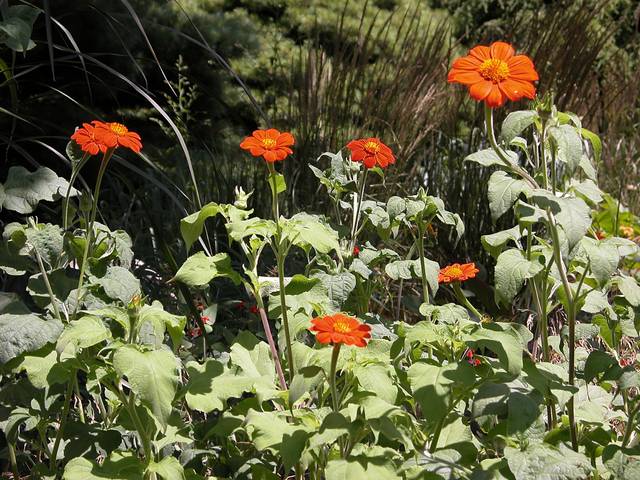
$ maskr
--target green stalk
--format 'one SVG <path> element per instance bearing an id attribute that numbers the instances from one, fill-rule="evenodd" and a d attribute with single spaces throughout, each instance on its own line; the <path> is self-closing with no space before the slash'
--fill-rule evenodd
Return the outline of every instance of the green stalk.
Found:
<path id="1" fill-rule="evenodd" d="M 62 319 L 56 302 L 56 298 L 54 294 L 46 271 L 41 257 L 36 247 L 32 248 L 34 250 L 38 265 L 43 278 L 51 303 L 54 313 L 55 317 L 62 323 Z M 30 218 L 29 222 L 34 230 L 36 227 L 35 222 Z"/>
<path id="2" fill-rule="evenodd" d="M 423 302 L 429 304 L 429 291 L 427 279 L 426 274 L 426 265 L 424 251 L 424 228 L 420 223 L 418 226 L 418 236 L 417 240 L 418 246 L 418 250 L 421 268 L 421 272 L 423 292 Z"/>
<path id="3" fill-rule="evenodd" d="M 11 466 L 14 478 L 14 479 L 19 480 L 20 478 L 19 471 L 18 471 L 16 454 L 14 445 L 12 442 L 8 442 L 8 446 L 10 461 Z"/>
<path id="4" fill-rule="evenodd" d="M 80 394 L 79 387 L 77 372 L 76 373 L 73 378 L 74 387 L 75 393 L 78 399 L 78 409 L 79 419 L 82 424 L 86 423 L 85 420 L 84 410 L 82 402 L 82 398 Z"/>
<path id="5" fill-rule="evenodd" d="M 330 379 L 329 377 L 332 398 L 333 408 L 334 412 L 339 412 L 339 406 L 336 383 L 336 375 L 337 363 L 339 356 L 341 345 L 340 343 L 336 343 L 333 347 L 331 362 L 330 373 Z"/>
<path id="6" fill-rule="evenodd" d="M 483 316 L 471 303 L 466 297 L 462 291 L 460 286 L 460 282 L 453 282 L 452 286 L 457 299 L 468 309 L 475 315 L 477 316 L 480 321 L 482 321 Z"/>
<path id="7" fill-rule="evenodd" d="M 289 370 L 289 382 L 293 380 L 295 369 L 292 351 L 292 346 L 286 301 L 284 274 L 284 263 L 286 254 L 283 250 L 282 237 L 282 229 L 280 221 L 278 195 L 276 179 L 276 172 L 272 163 L 267 162 L 271 182 L 272 180 L 272 207 L 274 219 L 276 223 L 276 236 L 274 248 L 276 255 L 278 273 L 280 301 L 287 348 L 287 358 Z"/>
<path id="8" fill-rule="evenodd" d="M 65 427 L 69 412 L 70 409 L 71 397 L 73 393 L 73 383 L 74 382 L 70 381 L 67 388 L 64 399 L 65 402 L 61 419 L 55 439 L 53 448 L 51 453 L 50 460 L 50 469 L 55 471 L 57 454 L 62 437 L 64 434 Z"/>
<path id="9" fill-rule="evenodd" d="M 64 202 L 63 213 L 63 230 L 66 231 L 68 227 L 68 210 L 70 194 L 73 185 L 82 168 L 90 157 L 88 153 L 85 152 L 82 158 L 76 166 L 72 166 L 72 172 L 65 196 Z"/>
<path id="10" fill-rule="evenodd" d="M 569 283 L 565 266 L 561 254 L 559 237 L 555 220 L 548 208 L 547 215 L 549 219 L 550 231 L 553 241 L 553 249 L 555 262 L 560 274 L 561 279 L 567 300 L 567 319 L 569 327 L 569 382 L 572 386 L 575 385 L 575 327 L 576 319 L 575 304 L 572 291 Z M 577 432 L 575 418 L 574 399 L 572 395 L 567 404 L 570 426 L 570 433 L 572 446 L 575 451 L 578 451 Z"/>
<path id="11" fill-rule="evenodd" d="M 358 226 L 360 218 L 361 208 L 362 203 L 364 194 L 364 190 L 366 185 L 366 181 L 368 170 L 365 166 L 365 169 L 360 178 L 358 189 L 358 195 L 357 202 L 354 201 L 354 205 L 356 208 L 354 212 L 354 217 L 352 226 L 351 237 L 352 238 L 350 251 L 352 252 L 355 247 L 357 243 L 358 230 Z"/>
<path id="12" fill-rule="evenodd" d="M 105 153 L 102 160 L 99 171 L 94 192 L 92 207 L 90 215 L 90 220 L 87 229 L 85 248 L 83 254 L 83 258 L 80 267 L 80 274 L 77 289 L 77 297 L 76 312 L 80 302 L 80 297 L 84 279 L 84 275 L 89 252 L 91 246 L 93 233 L 93 228 L 97 212 L 97 208 L 101 185 L 103 177 L 110 159 L 114 151 L 114 148 L 109 148 Z"/>
<path id="13" fill-rule="evenodd" d="M 628 420 L 626 425 L 624 434 L 621 447 L 625 449 L 629 441 L 634 428 L 634 421 L 637 414 L 640 409 L 640 402 L 637 402 L 635 406 L 628 416 Z"/>
<path id="14" fill-rule="evenodd" d="M 137 413 L 135 406 L 135 394 L 131 391 L 128 396 L 128 403 L 126 403 L 128 410 L 140 437 L 143 444 L 143 448 L 145 453 L 145 459 L 148 466 L 153 459 L 153 454 L 151 446 L 151 443 L 143 424 L 140 418 Z"/>

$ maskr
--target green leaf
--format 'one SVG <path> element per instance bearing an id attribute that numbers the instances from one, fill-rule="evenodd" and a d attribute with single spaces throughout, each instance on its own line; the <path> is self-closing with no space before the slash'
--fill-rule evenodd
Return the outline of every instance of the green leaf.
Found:
<path id="1" fill-rule="evenodd" d="M 565 125 L 550 127 L 549 132 L 550 136 L 555 140 L 558 149 L 557 160 L 567 164 L 570 172 L 572 172 L 579 166 L 583 153 L 582 141 L 578 129 L 573 126 L 565 124 Z"/>
<path id="2" fill-rule="evenodd" d="M 109 330 L 104 325 L 100 318 L 92 315 L 85 315 L 77 320 L 71 321 L 65 327 L 57 342 L 56 350 L 60 353 L 65 352 L 70 345 L 71 347 L 69 354 L 76 355 L 79 349 L 83 349 L 98 344 L 111 337 Z"/>
<path id="3" fill-rule="evenodd" d="M 620 368 L 615 358 L 606 352 L 599 350 L 594 350 L 589 355 L 585 363 L 584 370 L 584 380 L 588 383 L 601 375 L 611 371 L 613 367 L 616 370 Z"/>
<path id="4" fill-rule="evenodd" d="M 135 345 L 124 345 L 116 350 L 113 357 L 113 364 L 116 371 L 121 377 L 126 376 L 132 390 L 139 397 L 143 404 L 147 405 L 161 425 L 165 428 L 172 409 L 172 403 L 175 396 L 179 380 L 176 357 L 170 352 L 166 350 L 140 351 Z"/>
<path id="5" fill-rule="evenodd" d="M 640 306 L 640 287 L 634 277 L 620 276 L 615 278 L 615 281 L 620 292 L 624 297 L 627 302 L 634 307 Z"/>
<path id="6" fill-rule="evenodd" d="M 603 193 L 592 179 L 588 179 L 581 182 L 573 181 L 571 182 L 570 187 L 578 194 L 582 197 L 586 199 L 593 204 L 600 204 L 603 200 Z"/>
<path id="7" fill-rule="evenodd" d="M 600 291 L 593 288 L 585 297 L 583 306 L 581 308 L 582 311 L 590 313 L 597 313 L 610 308 L 608 300 L 607 295 Z"/>
<path id="8" fill-rule="evenodd" d="M 287 187 L 284 175 L 279 173 L 269 174 L 269 181 L 268 181 L 272 194 L 274 194 L 274 179 L 275 181 L 275 195 L 285 192 Z"/>
<path id="9" fill-rule="evenodd" d="M 376 364 L 358 364 L 354 366 L 353 372 L 363 390 L 372 392 L 380 398 L 390 404 L 395 404 L 396 398 L 398 394 L 398 389 L 391 378 L 389 369 L 386 365 Z"/>
<path id="10" fill-rule="evenodd" d="M 328 253 L 334 250 L 339 250 L 338 233 L 326 224 L 322 222 L 318 216 L 301 212 L 288 219 L 282 221 L 283 236 L 287 238 L 292 244 L 299 246 L 306 250 L 309 245 L 319 253 Z"/>
<path id="11" fill-rule="evenodd" d="M 474 162 L 486 167 L 494 165 L 498 165 L 505 166 L 504 162 L 500 158 L 493 149 L 489 148 L 490 149 L 484 149 L 467 156 L 464 160 Z M 517 155 L 515 152 L 507 151 L 507 155 L 513 162 L 517 161 Z"/>
<path id="12" fill-rule="evenodd" d="M 549 208 L 555 216 L 556 223 L 561 227 L 565 234 L 569 243 L 570 250 L 583 238 L 591 224 L 591 208 L 580 198 L 575 198 L 557 197 L 545 190 L 536 190 L 532 196 L 533 200 L 540 208 L 545 209 Z"/>
<path id="13" fill-rule="evenodd" d="M 602 147 L 602 143 L 599 136 L 589 130 L 584 128 L 580 128 L 580 133 L 582 137 L 586 139 L 590 142 L 593 149 L 594 157 L 597 164 L 599 164 L 601 160 Z"/>
<path id="14" fill-rule="evenodd" d="M 55 384 L 63 384 L 68 383 L 71 373 L 68 367 L 68 362 L 60 362 L 56 351 L 51 347 L 47 347 L 31 354 L 25 354 L 19 366 L 14 369 L 15 372 L 22 371 L 26 372 L 30 382 L 35 388 L 42 389 L 49 387 Z"/>
<path id="15" fill-rule="evenodd" d="M 1 31 L 0 40 L 11 49 L 17 52 L 25 52 L 36 45 L 31 39 L 32 31 L 34 23 L 40 13 L 40 9 L 27 5 L 14 5 L 7 8 L 3 13 L 3 19 L 0 23 L 0 33 Z"/>
<path id="16" fill-rule="evenodd" d="M 144 463 L 131 452 L 115 452 L 101 464 L 96 463 L 84 458 L 74 458 L 69 461 L 65 467 L 63 475 L 63 480 L 137 480 L 143 479 Z"/>
<path id="17" fill-rule="evenodd" d="M 609 243 L 599 241 L 585 236 L 580 243 L 588 257 L 591 271 L 599 286 L 603 286 L 609 280 L 611 276 L 617 269 L 620 258 L 617 248 Z"/>
<path id="18" fill-rule="evenodd" d="M 37 350 L 48 343 L 56 341 L 63 329 L 63 325 L 58 320 L 45 320 L 33 314 L 2 314 L 0 317 L 0 365 L 4 364 L 24 353 Z"/>
<path id="19" fill-rule="evenodd" d="M 30 172 L 22 166 L 15 166 L 10 168 L 4 187 L 4 197 L 3 208 L 17 212 L 21 214 L 28 214 L 33 212 L 40 201 L 52 201 L 56 200 L 65 194 L 67 189 L 68 183 L 65 179 L 58 177 L 54 171 L 46 167 L 39 167 L 35 172 Z"/>
<path id="20" fill-rule="evenodd" d="M 294 314 L 302 311 L 310 316 L 314 311 L 323 312 L 331 311 L 331 304 L 325 287 L 319 278 L 308 278 L 303 275 L 295 274 L 285 286 L 286 305 L 289 311 Z M 277 317 L 281 315 L 280 300 L 279 292 L 269 296 L 269 313 L 272 318 Z"/>
<path id="21" fill-rule="evenodd" d="M 517 136 L 519 135 L 538 118 L 537 112 L 533 110 L 526 110 L 522 111 L 517 111 L 509 113 L 503 122 L 500 137 L 507 145 Z"/>
<path id="22" fill-rule="evenodd" d="M 471 333 L 463 336 L 463 341 L 477 348 L 487 348 L 496 354 L 500 362 L 505 370 L 514 375 L 519 375 L 523 367 L 522 353 L 526 346 L 526 343 L 516 328 L 511 323 L 489 323 L 480 325 Z"/>
<path id="23" fill-rule="evenodd" d="M 94 283 L 101 286 L 104 290 L 106 295 L 113 299 L 119 300 L 126 305 L 129 303 L 134 296 L 140 294 L 141 289 L 139 280 L 127 269 L 119 266 L 109 266 L 106 273 L 103 277 L 96 279 Z"/>
<path id="24" fill-rule="evenodd" d="M 187 251 L 187 253 L 200 236 L 202 232 L 205 220 L 220 213 L 220 208 L 218 204 L 211 202 L 203 207 L 202 209 L 184 218 L 180 222 L 180 229 Z"/>
<path id="25" fill-rule="evenodd" d="M 405 279 L 421 278 L 421 266 L 419 258 L 412 260 L 399 260 L 389 263 L 385 267 L 385 272 L 392 280 Z M 440 269 L 440 267 L 438 263 L 428 259 L 425 259 L 425 265 L 427 281 L 430 289 L 432 293 L 437 292 L 439 286 L 438 281 L 438 276 Z"/>
<path id="26" fill-rule="evenodd" d="M 424 303 L 419 307 L 419 312 L 429 320 L 443 324 L 456 324 L 471 320 L 470 319 L 469 314 L 466 308 L 456 304 L 451 303 L 442 305 L 436 305 Z M 422 325 L 422 322 L 420 322 L 414 326 Z"/>
<path id="27" fill-rule="evenodd" d="M 47 272 L 48 279 L 55 298 L 59 307 L 67 299 L 69 295 L 77 286 L 77 279 L 68 277 L 65 269 L 57 269 Z M 51 300 L 42 273 L 29 277 L 27 290 L 36 305 L 41 308 L 45 308 L 51 304 Z"/>
<path id="28" fill-rule="evenodd" d="M 382 457 L 372 457 L 358 456 L 345 459 L 331 459 L 327 464 L 325 475 L 328 480 L 369 480 L 373 479 L 380 480 L 399 480 L 403 478 L 396 473 L 396 467 L 387 460 Z"/>
<path id="29" fill-rule="evenodd" d="M 543 265 L 538 262 L 530 261 L 524 256 L 523 252 L 517 249 L 509 249 L 499 255 L 495 269 L 495 275 L 496 291 L 495 289 L 496 300 L 505 304 L 510 303 L 520 290 L 524 284 L 525 280 L 531 278 L 544 269 Z"/>
<path id="30" fill-rule="evenodd" d="M 434 365 L 418 361 L 409 368 L 407 375 L 415 400 L 420 404 L 425 418 L 431 422 L 438 422 L 446 415 L 449 410 L 456 388 L 468 388 L 472 386 L 475 380 L 474 368 L 465 362 L 453 363 L 442 366 Z"/>
<path id="31" fill-rule="evenodd" d="M 491 254 L 495 258 L 497 258 L 503 250 L 506 244 L 510 241 L 517 243 L 522 236 L 520 227 L 517 225 L 510 229 L 501 231 L 491 234 L 482 236 L 481 241 L 485 250 Z"/>
<path id="32" fill-rule="evenodd" d="M 151 305 L 145 305 L 140 309 L 137 326 L 139 330 L 146 322 L 151 325 L 155 334 L 155 340 L 154 344 L 159 348 L 164 339 L 164 335 L 165 331 L 169 333 L 174 347 L 178 347 L 184 334 L 184 330 L 187 320 L 185 316 L 175 315 L 165 311 L 161 303 L 155 300 Z"/>
<path id="33" fill-rule="evenodd" d="M 187 259 L 175 275 L 174 280 L 185 284 L 191 287 L 201 287 L 206 285 L 215 278 L 222 277 L 230 278 L 236 285 L 240 284 L 241 278 L 239 274 L 233 270 L 230 257 L 225 253 L 220 253 L 210 257 L 203 252 L 198 252 Z"/>
<path id="34" fill-rule="evenodd" d="M 314 278 L 319 278 L 326 289 L 332 305 L 336 311 L 342 310 L 349 296 L 356 286 L 356 277 L 350 272 L 342 272 L 337 274 L 331 275 L 324 273 L 319 273 L 314 275 Z"/>
<path id="35" fill-rule="evenodd" d="M 589 459 L 582 454 L 578 453 L 563 445 L 557 448 L 547 444 L 531 444 L 524 450 L 510 447 L 506 447 L 504 453 L 513 476 L 517 479 L 538 480 L 577 480 L 591 477 L 592 468 Z"/>
<path id="36" fill-rule="evenodd" d="M 523 192 L 527 193 L 532 190 L 524 180 L 513 178 L 503 171 L 496 171 L 491 176 L 489 180 L 488 189 L 489 206 L 491 211 L 493 221 L 495 221 L 510 209 L 514 203 Z"/>
<path id="37" fill-rule="evenodd" d="M 170 456 L 166 456 L 159 462 L 152 461 L 149 465 L 147 471 L 156 473 L 165 480 L 185 480 L 184 470 L 178 459 Z"/>
<path id="38" fill-rule="evenodd" d="M 597 181 L 597 173 L 590 159 L 586 155 L 582 155 L 580 161 L 579 166 L 587 177 L 591 180 L 595 182 Z"/>

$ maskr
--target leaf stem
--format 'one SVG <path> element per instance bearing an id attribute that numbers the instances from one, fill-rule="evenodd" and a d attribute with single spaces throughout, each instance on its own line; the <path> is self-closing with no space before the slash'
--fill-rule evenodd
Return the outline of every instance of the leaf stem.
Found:
<path id="1" fill-rule="evenodd" d="M 337 363 L 339 356 L 341 345 L 340 343 L 335 343 L 333 347 L 331 362 L 329 379 L 330 383 L 333 408 L 334 412 L 339 412 L 339 406 L 336 383 L 336 377 Z"/>
<path id="2" fill-rule="evenodd" d="M 471 303 L 466 297 L 462 291 L 460 284 L 460 282 L 454 282 L 452 285 L 455 294 L 458 300 L 467 308 L 477 317 L 479 321 L 482 321 L 483 316 Z"/>
<path id="3" fill-rule="evenodd" d="M 63 230 L 66 231 L 68 227 L 68 211 L 69 201 L 71 190 L 75 181 L 81 170 L 88 160 L 90 156 L 86 151 L 83 156 L 77 165 L 73 165 L 72 161 L 72 172 L 65 196 L 64 202 L 63 213 Z"/>
<path id="4" fill-rule="evenodd" d="M 70 381 L 67 388 L 64 399 L 65 404 L 64 405 L 61 419 L 55 439 L 50 458 L 50 469 L 55 471 L 57 455 L 61 439 L 64 434 L 65 427 L 69 412 L 70 409 L 71 397 L 73 393 L 73 388 L 74 386 L 73 381 Z"/>
<path id="5" fill-rule="evenodd" d="M 426 266 L 424 250 L 424 228 L 421 221 L 418 225 L 418 235 L 417 240 L 420 263 L 422 283 L 423 293 L 423 303 L 429 304 L 429 288 L 427 280 L 426 270 Z"/>
<path id="6" fill-rule="evenodd" d="M 351 246 L 350 251 L 352 252 L 355 247 L 357 243 L 357 237 L 359 232 L 358 228 L 361 214 L 361 208 L 364 194 L 364 190 L 366 185 L 366 181 L 368 170 L 365 166 L 365 169 L 361 176 L 359 180 L 357 202 L 356 202 L 354 198 L 354 205 L 356 208 L 354 212 L 354 216 L 351 234 Z"/>

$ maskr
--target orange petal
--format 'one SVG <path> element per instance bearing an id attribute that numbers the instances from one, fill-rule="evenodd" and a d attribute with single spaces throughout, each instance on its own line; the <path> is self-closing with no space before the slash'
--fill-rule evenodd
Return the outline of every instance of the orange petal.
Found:
<path id="1" fill-rule="evenodd" d="M 476 58 L 481 61 L 483 61 L 491 58 L 491 54 L 490 49 L 489 47 L 482 45 L 480 45 L 475 47 L 470 50 L 469 55 Z"/>
<path id="2" fill-rule="evenodd" d="M 493 43 L 490 48 L 491 56 L 493 58 L 505 60 L 509 59 L 514 55 L 515 51 L 511 45 L 504 42 L 499 41 Z"/>
<path id="3" fill-rule="evenodd" d="M 448 80 L 457 82 L 466 85 L 471 85 L 475 83 L 484 81 L 484 78 L 476 71 L 456 71 L 455 74 L 452 70 L 453 75 L 449 75 Z"/>
<path id="4" fill-rule="evenodd" d="M 469 91 L 472 98 L 479 101 L 484 100 L 490 93 L 492 89 L 493 84 L 488 81 L 484 80 L 474 84 L 470 86 Z"/>
<path id="5" fill-rule="evenodd" d="M 515 101 L 519 100 L 523 97 L 530 98 L 534 98 L 535 94 L 535 89 L 531 83 L 525 81 L 521 81 L 512 79 L 509 79 L 499 83 L 499 88 L 510 100 Z"/>
<path id="6" fill-rule="evenodd" d="M 279 135 L 276 140 L 278 146 L 288 146 L 293 145 L 295 144 L 295 140 L 293 136 L 289 133 L 288 132 L 284 132 Z"/>
<path id="7" fill-rule="evenodd" d="M 280 134 L 280 131 L 277 130 L 272 128 L 265 131 L 265 137 L 267 138 L 274 139 L 274 140 L 278 138 Z"/>
<path id="8" fill-rule="evenodd" d="M 326 344 L 331 343 L 331 334 L 327 332 L 321 332 L 316 335 L 316 337 L 317 341 L 321 343 Z"/>
<path id="9" fill-rule="evenodd" d="M 259 140 L 264 140 L 262 139 L 266 138 L 266 131 L 264 130 L 256 130 L 252 132 L 252 136 L 258 139 Z"/>
<path id="10" fill-rule="evenodd" d="M 526 55 L 517 55 L 508 60 L 509 76 L 520 80 L 537 81 L 539 78 L 538 74 L 535 69 L 532 61 Z"/>
<path id="11" fill-rule="evenodd" d="M 268 162 L 272 163 L 276 161 L 277 159 L 277 155 L 274 151 L 270 150 L 268 150 L 263 153 L 263 155 L 264 159 Z"/>
<path id="12" fill-rule="evenodd" d="M 352 161 L 361 161 L 367 154 L 367 152 L 363 149 L 357 149 L 352 151 L 351 156 Z"/>
<path id="13" fill-rule="evenodd" d="M 461 57 L 455 60 L 452 65 L 452 68 L 456 69 L 465 70 L 476 70 L 480 66 L 482 62 L 477 58 L 473 56 L 464 56 L 466 57 Z"/>
<path id="14" fill-rule="evenodd" d="M 490 92 L 485 99 L 485 101 L 490 107 L 494 108 L 502 106 L 506 100 L 506 96 L 502 92 L 498 85 L 493 85 Z"/>
<path id="15" fill-rule="evenodd" d="M 374 155 L 369 155 L 364 157 L 363 162 L 366 168 L 373 168 L 376 164 L 376 159 Z"/>

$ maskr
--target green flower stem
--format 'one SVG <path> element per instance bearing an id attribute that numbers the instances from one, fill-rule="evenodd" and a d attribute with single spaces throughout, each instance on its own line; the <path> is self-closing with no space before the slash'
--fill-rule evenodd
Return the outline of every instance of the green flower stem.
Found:
<path id="1" fill-rule="evenodd" d="M 58 428 L 51 453 L 50 460 L 50 469 L 55 471 L 56 467 L 56 462 L 57 454 L 60 444 L 61 439 L 64 434 L 65 426 L 67 421 L 70 408 L 71 399 L 73 392 L 74 385 L 73 381 L 70 381 L 67 387 L 64 399 L 64 405 L 59 427 Z M 75 375 L 75 372 L 72 373 Z"/>
<path id="2" fill-rule="evenodd" d="M 286 250 L 283 253 L 282 232 L 282 228 L 280 222 L 278 195 L 276 179 L 276 172 L 272 163 L 267 162 L 267 164 L 272 184 L 272 207 L 274 219 L 276 226 L 276 237 L 274 246 L 274 250 L 276 255 L 279 284 L 279 289 L 281 309 L 287 349 L 287 358 L 289 373 L 289 382 L 293 380 L 295 369 L 292 350 L 292 346 L 286 301 L 284 274 L 284 266 Z"/>
<path id="3" fill-rule="evenodd" d="M 466 297 L 462 291 L 460 284 L 460 282 L 453 282 L 452 286 L 457 299 L 468 309 L 475 315 L 476 315 L 481 322 L 483 316 L 471 303 Z"/>
<path id="4" fill-rule="evenodd" d="M 538 188 L 537 182 L 529 174 L 525 169 L 511 161 L 497 143 L 495 136 L 493 124 L 493 109 L 486 104 L 484 104 L 485 114 L 485 121 L 487 133 L 491 147 L 509 170 L 514 172 L 523 178 L 534 188 Z"/>
<path id="5" fill-rule="evenodd" d="M 357 238 L 359 231 L 358 229 L 365 186 L 366 186 L 366 181 L 368 170 L 365 166 L 365 169 L 361 176 L 359 180 L 357 203 L 354 198 L 354 204 L 355 210 L 353 214 L 354 215 L 351 234 L 351 245 L 350 252 L 352 252 L 355 247 L 357 243 Z"/>
<path id="6" fill-rule="evenodd" d="M 287 390 L 287 386 L 280 360 L 276 345 L 274 341 L 262 300 L 259 296 L 255 296 L 258 301 L 258 310 L 268 342 L 273 359 L 274 359 L 276 371 L 279 379 L 280 386 L 283 390 Z"/>
<path id="7" fill-rule="evenodd" d="M 78 377 L 77 372 L 73 375 L 73 379 L 75 394 L 77 396 L 78 400 L 78 413 L 80 422 L 84 424 L 85 422 L 86 424 L 85 419 L 84 410 L 82 402 L 82 398 L 80 394 L 79 388 Z"/>
<path id="8" fill-rule="evenodd" d="M 640 409 L 640 401 L 638 401 L 632 411 L 628 415 L 628 420 L 626 425 L 624 434 L 621 446 L 625 449 L 629 441 L 632 433 L 634 429 L 634 421 Z"/>
<path id="9" fill-rule="evenodd" d="M 68 227 L 68 210 L 70 194 L 72 188 L 74 183 L 82 168 L 86 163 L 91 156 L 85 152 L 83 156 L 76 166 L 72 166 L 72 172 L 65 196 L 64 202 L 63 213 L 63 230 L 66 231 Z"/>
<path id="10" fill-rule="evenodd" d="M 336 382 L 336 375 L 337 363 L 339 356 L 341 345 L 342 344 L 338 343 L 333 346 L 329 379 L 330 383 L 333 408 L 334 412 L 339 412 L 339 406 Z"/>
<path id="11" fill-rule="evenodd" d="M 79 308 L 81 292 L 84 280 L 84 273 L 85 273 L 88 256 L 92 241 L 93 232 L 93 228 L 97 212 L 98 201 L 103 177 L 110 159 L 114 151 L 114 148 L 109 148 L 104 154 L 100 167 L 95 187 L 92 206 L 89 223 L 87 227 L 86 241 L 82 261 L 80 265 L 80 272 L 77 290 L 77 303 L 75 309 Z"/>
<path id="12" fill-rule="evenodd" d="M 127 408 L 137 430 L 142 442 L 145 455 L 145 460 L 148 466 L 153 460 L 153 452 L 151 446 L 151 442 L 142 422 L 136 410 L 135 405 L 135 394 L 131 391 L 128 396 Z"/>
<path id="13" fill-rule="evenodd" d="M 424 250 L 424 228 L 421 223 L 418 226 L 418 235 L 417 240 L 419 257 L 420 261 L 422 282 L 423 294 L 423 303 L 429 304 L 429 288 L 427 280 L 426 271 L 426 266 Z"/>
<path id="14" fill-rule="evenodd" d="M 569 329 L 569 381 L 571 385 L 575 385 L 575 323 L 576 319 L 575 304 L 573 296 L 567 276 L 567 271 L 562 258 L 556 221 L 550 209 L 547 209 L 547 215 L 549 227 L 553 242 L 554 259 L 560 274 L 563 286 L 567 296 L 567 314 Z M 496 142 L 493 126 L 493 110 L 485 104 L 485 120 L 487 132 L 491 146 L 499 157 L 508 168 L 523 178 L 534 188 L 539 188 L 537 182 L 521 167 L 510 161 Z M 571 441 L 573 449 L 577 451 L 578 447 L 573 396 L 567 403 L 570 426 L 570 431 Z M 543 164 L 546 165 L 544 149 L 544 142 L 541 146 L 541 150 L 543 158 Z M 555 168 L 552 164 L 553 173 Z"/>
<path id="15" fill-rule="evenodd" d="M 560 241 L 555 220 L 548 208 L 547 213 L 551 228 L 549 229 L 553 240 L 553 249 L 555 261 L 559 272 L 567 300 L 567 318 L 569 329 L 569 382 L 572 386 L 575 385 L 575 326 L 576 320 L 575 303 L 567 275 L 566 268 L 563 261 L 560 249 Z M 573 395 L 567 403 L 570 427 L 570 433 L 572 446 L 575 451 L 578 451 L 577 433 L 575 419 L 574 400 Z"/>

